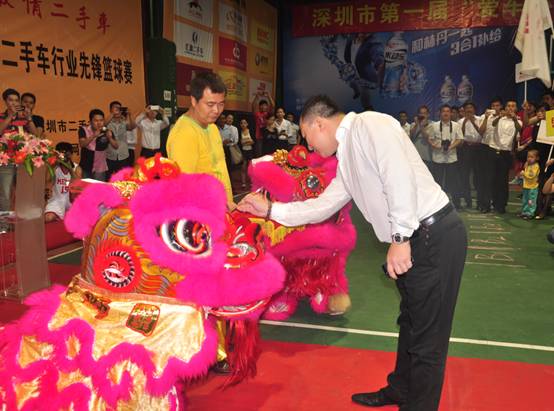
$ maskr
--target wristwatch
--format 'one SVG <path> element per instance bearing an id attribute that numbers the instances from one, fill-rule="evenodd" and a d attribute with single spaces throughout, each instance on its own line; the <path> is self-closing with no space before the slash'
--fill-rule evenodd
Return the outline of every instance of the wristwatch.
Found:
<path id="1" fill-rule="evenodd" d="M 396 233 L 392 235 L 392 243 L 395 244 L 402 244 L 409 241 L 410 239 L 410 237 L 403 236 L 399 233 Z"/>

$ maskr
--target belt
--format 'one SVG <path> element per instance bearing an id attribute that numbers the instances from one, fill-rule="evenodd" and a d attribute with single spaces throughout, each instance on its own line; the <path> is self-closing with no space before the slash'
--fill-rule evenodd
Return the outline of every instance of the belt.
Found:
<path id="1" fill-rule="evenodd" d="M 424 219 L 420 222 L 420 225 L 425 228 L 429 228 L 432 225 L 436 223 L 451 212 L 454 211 L 454 206 L 450 203 L 449 203 L 441 209 L 430 216 Z"/>

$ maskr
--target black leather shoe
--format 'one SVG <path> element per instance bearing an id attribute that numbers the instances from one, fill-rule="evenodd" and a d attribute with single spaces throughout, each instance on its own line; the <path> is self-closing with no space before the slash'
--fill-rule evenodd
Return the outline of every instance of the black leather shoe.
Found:
<path id="1" fill-rule="evenodd" d="M 399 403 L 387 397 L 381 389 L 380 391 L 368 393 L 358 393 L 352 395 L 352 402 L 365 406 L 372 407 L 379 407 L 389 405 L 399 405 Z"/>
<path id="2" fill-rule="evenodd" d="M 219 361 L 211 367 L 211 370 L 217 374 L 224 375 L 230 374 L 231 370 L 229 364 L 226 360 L 221 360 L 223 361 Z"/>

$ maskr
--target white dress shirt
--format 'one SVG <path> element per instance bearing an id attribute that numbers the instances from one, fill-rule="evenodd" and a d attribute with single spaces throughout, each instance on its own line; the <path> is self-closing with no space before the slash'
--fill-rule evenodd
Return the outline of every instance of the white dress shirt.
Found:
<path id="1" fill-rule="evenodd" d="M 238 134 L 238 128 L 232 125 L 225 124 L 223 128 L 224 129 L 220 129 L 220 133 L 222 138 L 223 143 L 227 145 L 234 145 L 238 144 L 239 137 Z"/>
<path id="2" fill-rule="evenodd" d="M 168 118 L 164 113 L 162 116 L 162 120 L 155 119 L 152 121 L 146 117 L 147 116 L 143 113 L 136 118 L 136 122 L 137 126 L 141 128 L 142 134 L 142 147 L 148 149 L 152 150 L 156 150 L 160 148 L 160 131 L 168 127 L 170 123 Z"/>
<path id="3" fill-rule="evenodd" d="M 396 119 L 388 115 L 372 111 L 359 114 L 351 112 L 343 118 L 336 132 L 338 165 L 336 177 L 319 197 L 302 202 L 280 203 L 273 204 L 271 218 L 286 226 L 297 226 L 305 224 L 321 222 L 329 218 L 353 199 L 365 218 L 373 227 L 378 239 L 383 242 L 391 242 L 392 235 L 398 233 L 409 238 L 419 226 L 421 221 L 444 207 L 450 200 L 435 181 L 420 157 L 416 149 Z"/>
<path id="4" fill-rule="evenodd" d="M 482 141 L 482 137 L 478 129 L 476 129 L 472 122 L 469 119 L 463 118 L 458 122 L 462 130 L 463 136 L 465 141 L 469 143 L 479 143 Z M 482 123 L 483 117 L 479 116 L 475 116 L 475 125 L 479 128 Z M 465 121 L 465 127 L 463 126 Z"/>
<path id="5" fill-rule="evenodd" d="M 487 120 L 486 128 L 485 132 L 483 136 L 482 143 L 491 146 L 491 142 L 493 141 L 495 132 L 495 128 L 493 125 L 494 120 L 499 116 L 495 114 L 496 115 L 489 116 Z M 486 117 L 485 113 L 482 117 L 484 123 Z"/>
<path id="6" fill-rule="evenodd" d="M 440 120 L 432 124 L 432 134 L 430 137 L 433 143 L 440 143 L 441 141 L 448 140 L 452 143 L 456 140 L 463 140 L 463 136 L 461 130 L 461 126 L 456 122 L 452 121 L 448 123 L 444 123 Z M 454 149 L 446 151 L 441 148 L 432 147 L 432 159 L 434 163 L 445 164 L 450 164 L 457 161 L 457 150 Z"/>
<path id="7" fill-rule="evenodd" d="M 275 122 L 275 127 L 279 136 L 279 139 L 284 139 L 289 140 L 290 137 L 292 133 L 291 127 L 291 123 L 287 120 L 283 119 L 281 123 L 279 124 L 277 119 Z M 283 138 L 281 135 L 283 131 L 286 135 L 287 136 Z"/>
<path id="8" fill-rule="evenodd" d="M 294 145 L 298 144 L 298 135 L 300 131 L 299 125 L 295 124 L 296 123 L 289 122 L 290 124 L 290 131 L 291 133 L 288 139 L 289 144 Z"/>
<path id="9" fill-rule="evenodd" d="M 411 124 L 408 122 L 406 122 L 403 126 L 401 123 L 401 126 L 404 130 L 408 136 L 410 136 Z"/>
<path id="10" fill-rule="evenodd" d="M 494 137 L 489 144 L 491 148 L 496 150 L 507 151 L 511 151 L 513 147 L 514 140 L 517 136 L 518 132 L 515 126 L 513 119 L 506 117 L 501 117 L 498 121 L 495 128 Z M 520 128 L 522 126 L 522 122 L 519 120 L 516 121 L 520 124 Z"/>

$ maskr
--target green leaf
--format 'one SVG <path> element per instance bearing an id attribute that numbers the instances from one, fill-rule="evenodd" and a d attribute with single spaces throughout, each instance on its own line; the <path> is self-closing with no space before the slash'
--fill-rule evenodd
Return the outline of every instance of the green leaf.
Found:
<path id="1" fill-rule="evenodd" d="M 32 176 L 33 174 L 33 169 L 32 162 L 30 157 L 26 157 L 25 161 L 24 162 L 24 166 L 29 175 Z"/>
<path id="2" fill-rule="evenodd" d="M 49 163 L 45 163 L 52 179 L 55 180 L 55 172 L 51 165 Z"/>

